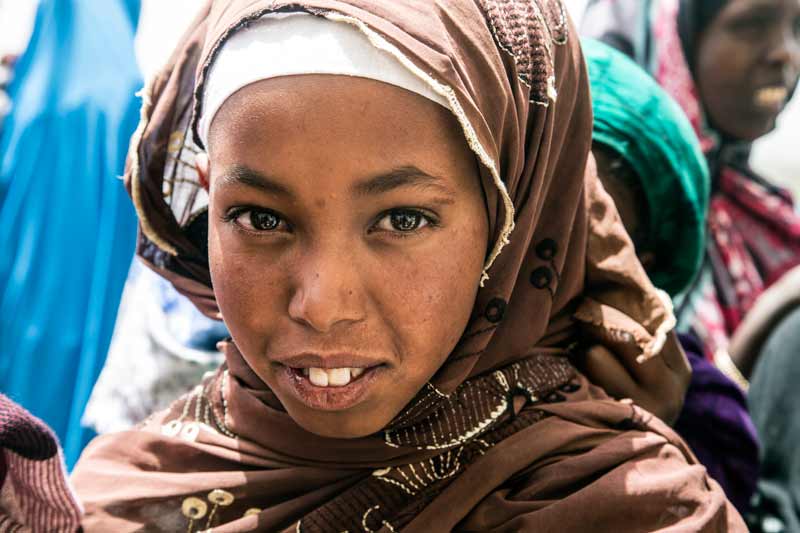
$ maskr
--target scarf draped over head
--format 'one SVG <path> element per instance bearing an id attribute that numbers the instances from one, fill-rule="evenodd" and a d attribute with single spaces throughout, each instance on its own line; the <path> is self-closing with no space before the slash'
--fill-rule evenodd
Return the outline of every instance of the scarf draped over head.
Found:
<path id="1" fill-rule="evenodd" d="M 590 78 L 594 116 L 593 140 L 617 153 L 634 171 L 642 188 L 646 202 L 646 215 L 641 222 L 645 230 L 641 246 L 656 255 L 655 266 L 649 273 L 654 284 L 674 296 L 686 289 L 698 272 L 702 260 L 705 242 L 705 220 L 709 191 L 709 176 L 705 159 L 691 127 L 680 108 L 655 82 L 650 76 L 625 55 L 599 41 L 584 39 L 582 43 Z"/>
<path id="2" fill-rule="evenodd" d="M 101 437 L 87 450 L 74 477 L 87 505 L 87 529 L 126 531 L 146 525 L 152 530 L 277 531 L 448 531 L 460 523 L 467 530 L 551 528 L 588 523 L 567 509 L 592 509 L 611 532 L 628 524 L 612 504 L 634 493 L 654 511 L 636 514 L 646 530 L 686 521 L 703 525 L 738 524 L 717 487 L 696 470 L 691 453 L 669 429 L 634 407 L 612 401 L 578 374 L 565 357 L 579 321 L 636 346 L 644 358 L 658 353 L 675 317 L 646 278 L 611 201 L 598 182 L 590 155 L 592 112 L 581 50 L 563 6 L 559 0 L 437 0 L 432 2 L 356 0 L 220 0 L 207 3 L 167 65 L 145 90 L 141 126 L 133 141 L 126 180 L 142 222 L 138 254 L 210 316 L 219 316 L 208 272 L 206 194 L 194 168 L 194 158 L 202 149 L 194 130 L 202 112 L 204 85 L 221 47 L 233 35 L 268 13 L 302 11 L 336 24 L 350 24 L 440 95 L 458 120 L 480 166 L 491 236 L 484 280 L 462 338 L 443 366 L 390 424 L 376 435 L 355 439 L 332 439 L 309 433 L 297 425 L 243 359 L 233 341 L 225 346 L 227 364 L 164 412 L 158 413 L 134 431 Z M 596 461 L 581 461 L 533 480 L 533 469 L 581 454 L 603 442 L 608 448 Z M 520 498 L 494 491 L 516 475 Z M 543 505 L 553 494 L 579 495 L 560 506 Z M 685 481 L 677 492 L 663 488 L 675 474 Z M 664 516 L 667 496 L 681 511 Z M 652 469 L 637 470 L 636 461 L 655 461 Z"/>
<path id="3" fill-rule="evenodd" d="M 329 1 L 296 4 L 280 2 L 211 2 L 171 66 L 152 82 L 143 104 L 143 118 L 131 155 L 126 180 L 141 220 L 139 255 L 210 316 L 220 318 L 210 281 L 207 250 L 207 195 L 193 166 L 195 154 L 203 149 L 194 130 L 202 113 L 204 82 L 222 44 L 233 34 L 269 13 L 301 10 L 322 16 L 334 23 L 351 24 L 365 33 L 373 45 L 396 59 L 447 101 L 479 163 L 492 237 L 484 282 L 462 340 L 435 381 L 449 391 L 467 378 L 520 358 L 533 347 L 559 347 L 571 336 L 573 316 L 610 329 L 628 331 L 646 358 L 657 353 L 671 326 L 671 314 L 640 268 L 614 209 L 585 166 L 591 139 L 591 104 L 577 40 L 569 41 L 569 24 L 560 2 L 526 3 L 488 1 L 468 10 L 458 2 L 434 4 L 425 10 L 425 17 L 410 6 Z M 528 36 L 517 43 L 516 32 L 525 30 Z"/>
<path id="4" fill-rule="evenodd" d="M 762 292 L 793 267 L 800 265 L 800 220 L 789 193 L 767 182 L 747 165 L 750 143 L 727 140 L 709 124 L 693 73 L 692 66 L 700 37 L 727 2 L 716 0 L 592 0 L 587 8 L 581 32 L 586 36 L 597 38 L 623 51 L 648 71 L 665 90 L 678 102 L 694 128 L 709 164 L 712 187 L 707 224 L 708 238 L 703 266 L 697 279 L 684 299 L 678 304 L 679 330 L 691 330 L 701 339 L 708 357 L 713 359 L 736 380 L 743 381 L 727 353 L 730 338 Z"/>

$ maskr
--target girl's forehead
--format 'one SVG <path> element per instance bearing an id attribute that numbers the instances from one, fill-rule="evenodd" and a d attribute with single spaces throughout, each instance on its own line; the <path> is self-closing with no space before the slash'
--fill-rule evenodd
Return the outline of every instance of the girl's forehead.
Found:
<path id="1" fill-rule="evenodd" d="M 308 74 L 299 76 L 289 76 L 258 81 L 239 90 L 222 105 L 212 121 L 212 131 L 222 122 L 229 134 L 239 132 L 244 128 L 278 136 L 288 130 L 297 130 L 309 133 L 315 130 L 326 130 L 332 132 L 349 132 L 348 136 L 358 140 L 366 130 L 382 128 L 386 130 L 403 131 L 408 129 L 433 128 L 445 121 L 457 128 L 455 120 L 447 109 L 415 93 L 375 80 L 345 76 Z"/>
<path id="2" fill-rule="evenodd" d="M 216 186 L 249 184 L 277 191 L 280 185 L 285 192 L 304 190 L 304 184 L 313 192 L 317 186 L 346 193 L 355 198 L 362 198 L 402 186 L 451 194 L 466 187 L 472 189 L 479 180 L 476 159 L 452 113 L 426 98 L 400 88 L 372 80 L 322 75 L 279 78 L 262 81 L 244 88 L 228 100 L 216 115 L 209 140 L 209 153 Z"/>
<path id="3" fill-rule="evenodd" d="M 449 150 L 450 145 L 467 146 L 463 133 L 452 113 L 435 103 L 412 92 L 374 80 L 340 76 L 308 75 L 279 78 L 257 82 L 238 91 L 220 109 L 213 122 L 209 139 L 209 151 L 213 161 L 228 154 L 249 154 L 254 157 L 268 158 L 290 152 L 299 160 L 313 158 L 314 154 L 332 146 L 346 151 L 339 157 L 329 152 L 330 162 L 355 155 L 348 150 L 369 149 L 358 154 L 358 159 L 367 162 L 377 159 L 390 161 L 399 166 L 408 154 L 422 153 L 430 155 Z M 300 144 L 312 149 L 310 153 L 298 154 L 294 152 Z"/>

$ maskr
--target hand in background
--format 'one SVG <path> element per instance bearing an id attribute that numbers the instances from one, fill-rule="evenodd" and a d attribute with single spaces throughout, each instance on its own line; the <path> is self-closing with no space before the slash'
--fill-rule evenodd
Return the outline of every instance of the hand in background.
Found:
<path id="1" fill-rule="evenodd" d="M 628 344 L 616 342 L 611 339 L 603 339 L 602 343 L 591 346 L 586 353 L 582 370 L 589 380 L 605 389 L 608 394 L 619 399 L 631 399 L 638 405 L 649 411 L 671 425 L 676 421 L 681 411 L 692 373 L 690 364 L 674 332 L 669 334 L 664 347 L 659 355 L 641 363 L 637 362 L 638 352 L 635 347 Z"/>

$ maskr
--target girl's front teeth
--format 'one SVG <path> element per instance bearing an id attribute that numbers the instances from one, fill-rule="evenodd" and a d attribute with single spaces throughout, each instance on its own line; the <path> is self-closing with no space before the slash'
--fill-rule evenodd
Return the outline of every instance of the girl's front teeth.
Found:
<path id="1" fill-rule="evenodd" d="M 348 385 L 352 380 L 358 377 L 366 370 L 362 368 L 341 368 L 325 369 L 312 367 L 303 369 L 303 374 L 308 377 L 312 384 L 319 387 L 340 387 Z"/>

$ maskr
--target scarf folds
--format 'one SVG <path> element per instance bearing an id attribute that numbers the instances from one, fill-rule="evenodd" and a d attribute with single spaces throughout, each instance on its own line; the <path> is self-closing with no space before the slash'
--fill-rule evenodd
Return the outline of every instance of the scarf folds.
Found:
<path id="1" fill-rule="evenodd" d="M 441 396 L 435 389 L 427 389 L 383 434 L 351 442 L 308 435 L 298 443 L 294 422 L 281 410 L 265 411 L 259 395 L 234 378 L 230 369 L 222 368 L 166 411 L 158 413 L 135 430 L 101 436 L 91 444 L 73 477 L 87 512 L 84 531 L 214 531 L 220 533 L 254 531 L 310 532 L 545 531 L 675 531 L 746 531 L 741 519 L 680 438 L 658 419 L 634 406 L 613 401 L 576 372 L 561 356 L 539 354 L 493 373 L 466 382 L 433 410 L 426 407 Z M 495 416 L 489 429 L 457 445 L 466 433 Z M 482 409 L 465 417 L 455 407 L 466 401 Z M 530 400 L 518 413 L 508 407 L 516 394 Z M 513 385 L 514 378 L 526 383 L 526 390 Z M 242 423 L 257 416 L 259 425 Z"/>
<path id="2" fill-rule="evenodd" d="M 741 153 L 749 151 L 747 146 L 722 144 L 720 135 L 709 125 L 690 66 L 698 37 L 725 3 L 720 1 L 680 0 L 613 0 L 594 0 L 587 9 L 583 33 L 615 45 L 619 35 L 625 35 L 624 43 L 636 61 L 650 72 L 656 80 L 679 104 L 695 129 L 712 170 L 712 193 L 709 205 L 706 252 L 701 273 L 678 308 L 679 329 L 693 331 L 701 340 L 707 355 L 738 381 L 742 380 L 726 353 L 730 338 L 761 293 L 790 269 L 800 264 L 800 217 L 796 212 L 791 195 L 754 174 L 742 160 Z M 622 30 L 623 24 L 634 19 L 636 29 Z"/>
<path id="3" fill-rule="evenodd" d="M 98 438 L 84 455 L 73 477 L 87 508 L 86 530 L 225 531 L 351 531 L 514 530 L 570 522 L 576 531 L 597 523 L 597 531 L 616 531 L 633 519 L 643 532 L 687 524 L 692 529 L 712 531 L 727 523 L 736 531 L 741 521 L 680 440 L 667 428 L 633 406 L 612 401 L 578 374 L 565 356 L 581 324 L 637 346 L 643 357 L 656 355 L 674 322 L 671 309 L 645 276 L 609 196 L 602 189 L 589 156 L 592 117 L 587 78 L 579 45 L 561 1 L 438 0 L 434 2 L 354 0 L 308 0 L 296 3 L 260 0 L 209 1 L 168 63 L 145 91 L 140 128 L 132 143 L 126 181 L 142 221 L 138 252 L 149 266 L 168 279 L 210 316 L 219 317 L 208 271 L 206 195 L 192 164 L 201 148 L 193 132 L 205 76 L 219 46 L 236 31 L 267 13 L 298 10 L 356 27 L 447 100 L 480 164 L 492 240 L 484 280 L 462 338 L 443 366 L 387 427 L 376 435 L 355 439 L 328 439 L 306 432 L 290 418 L 268 387 L 250 369 L 232 341 L 225 346 L 226 365 L 181 399 L 134 430 Z M 650 502 L 625 519 L 618 504 L 634 495 Z"/>

